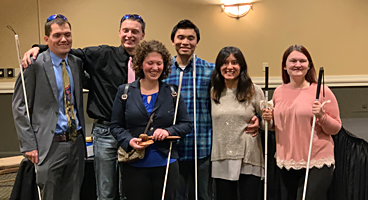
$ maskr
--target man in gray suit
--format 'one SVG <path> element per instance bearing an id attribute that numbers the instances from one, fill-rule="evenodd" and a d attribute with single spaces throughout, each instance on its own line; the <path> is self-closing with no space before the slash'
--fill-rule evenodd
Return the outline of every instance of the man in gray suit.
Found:
<path id="1" fill-rule="evenodd" d="M 67 199 L 78 200 L 80 195 L 80 190 L 83 179 L 84 171 L 85 146 L 82 89 L 82 61 L 78 58 L 72 55 L 67 55 L 71 48 L 72 42 L 71 26 L 66 17 L 62 15 L 51 15 L 45 24 L 45 34 L 44 39 L 50 50 L 41 53 L 24 72 L 24 78 L 29 109 L 29 120 L 20 76 L 18 76 L 15 86 L 12 104 L 13 115 L 20 144 L 20 150 L 29 160 L 36 164 L 37 173 L 36 177 L 37 185 L 40 187 L 42 199 L 64 200 Z"/>

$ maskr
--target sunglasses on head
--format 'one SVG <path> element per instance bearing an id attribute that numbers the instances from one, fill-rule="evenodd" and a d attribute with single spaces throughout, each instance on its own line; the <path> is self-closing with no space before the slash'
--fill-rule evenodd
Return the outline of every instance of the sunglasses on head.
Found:
<path id="1" fill-rule="evenodd" d="M 47 18 L 47 22 L 49 22 L 57 18 L 60 18 L 66 21 L 67 21 L 67 18 L 63 15 L 59 14 L 56 14 L 52 15 Z"/>
<path id="2" fill-rule="evenodd" d="M 143 19 L 140 15 L 134 14 L 128 14 L 124 15 L 121 19 L 121 20 L 120 24 L 127 19 L 133 19 L 140 20 L 144 25 L 145 23 Z"/>

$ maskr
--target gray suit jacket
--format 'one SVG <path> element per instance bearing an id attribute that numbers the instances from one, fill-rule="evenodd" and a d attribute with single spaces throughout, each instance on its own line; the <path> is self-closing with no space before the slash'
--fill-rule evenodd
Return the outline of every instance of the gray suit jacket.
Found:
<path id="1" fill-rule="evenodd" d="M 12 105 L 13 115 L 21 152 L 23 153 L 37 149 L 39 156 L 39 165 L 43 162 L 48 153 L 53 140 L 54 134 L 56 127 L 58 117 L 57 84 L 49 51 L 45 51 L 39 55 L 36 61 L 32 60 L 32 64 L 24 71 L 24 75 L 27 98 L 29 109 L 30 121 L 28 120 L 23 91 L 21 76 L 19 75 L 15 84 Z M 77 115 L 79 122 L 82 127 L 83 137 L 84 138 L 85 125 L 83 108 L 82 77 L 82 61 L 78 58 L 69 54 L 68 57 L 68 62 L 73 76 L 74 86 L 74 96 L 76 105 L 74 105 L 77 110 Z"/>

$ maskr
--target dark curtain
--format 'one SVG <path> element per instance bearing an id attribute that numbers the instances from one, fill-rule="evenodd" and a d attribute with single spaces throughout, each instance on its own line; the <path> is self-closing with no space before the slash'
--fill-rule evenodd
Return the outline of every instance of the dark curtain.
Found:
<path id="1" fill-rule="evenodd" d="M 328 192 L 328 196 L 329 200 L 368 200 L 368 143 L 361 139 L 357 138 L 352 134 L 342 128 L 337 135 L 332 136 L 335 143 L 335 168 L 333 181 Z M 276 165 L 276 161 L 274 156 L 276 151 L 275 138 L 274 132 L 270 131 L 268 136 L 269 140 L 268 145 L 268 188 L 267 192 L 268 200 L 283 200 L 283 193 L 284 189 L 280 180 L 280 170 Z M 262 200 L 263 198 L 263 192 L 262 194 Z"/>
<path id="2" fill-rule="evenodd" d="M 361 139 L 357 138 L 352 134 L 342 128 L 338 134 L 333 137 L 335 144 L 335 155 L 336 165 L 334 173 L 334 177 L 333 182 L 331 186 L 330 199 L 333 200 L 368 200 L 368 143 Z"/>
<path id="3" fill-rule="evenodd" d="M 37 188 L 35 183 L 36 179 L 36 177 L 34 169 L 35 169 L 33 163 L 26 159 L 23 159 L 21 163 L 20 164 L 11 194 L 10 200 L 39 200 L 38 195 Z"/>

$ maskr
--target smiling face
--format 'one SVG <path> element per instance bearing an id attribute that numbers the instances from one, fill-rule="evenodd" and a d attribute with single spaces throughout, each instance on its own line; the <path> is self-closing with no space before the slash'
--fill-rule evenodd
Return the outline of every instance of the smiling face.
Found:
<path id="1" fill-rule="evenodd" d="M 133 55 L 135 48 L 144 37 L 145 34 L 143 32 L 141 23 L 137 21 L 129 19 L 127 19 L 122 22 L 121 27 L 119 31 L 119 36 L 121 39 L 121 43 L 125 50 L 131 55 Z"/>
<path id="2" fill-rule="evenodd" d="M 193 29 L 187 28 L 189 29 L 178 29 L 172 42 L 172 44 L 174 47 L 178 55 L 178 56 L 183 57 L 181 56 L 187 57 L 191 57 L 194 52 L 197 46 L 197 36 L 195 30 Z"/>
<path id="3" fill-rule="evenodd" d="M 150 52 L 152 53 L 147 54 L 142 64 L 142 68 L 144 75 L 144 79 L 146 79 L 149 81 L 157 81 L 160 77 L 162 73 L 164 67 L 162 55 L 160 53 L 154 52 Z"/>
<path id="4" fill-rule="evenodd" d="M 222 77 L 223 76 L 225 80 L 226 81 L 235 81 L 238 79 L 240 72 L 240 66 L 233 54 L 230 54 L 226 59 L 220 69 Z"/>
<path id="5" fill-rule="evenodd" d="M 56 55 L 61 58 L 65 58 L 70 50 L 72 45 L 72 37 L 71 30 L 67 22 L 61 25 L 55 23 L 51 25 L 51 31 L 49 36 L 44 36 L 44 39 L 49 48 L 50 51 Z"/>
<path id="6" fill-rule="evenodd" d="M 286 66 L 283 69 L 287 71 L 287 73 L 290 77 L 291 78 L 295 79 L 296 78 L 304 78 L 305 80 L 305 76 L 310 68 L 309 66 L 309 62 L 306 56 L 302 53 L 298 51 L 292 51 L 287 58 L 286 62 Z"/>

